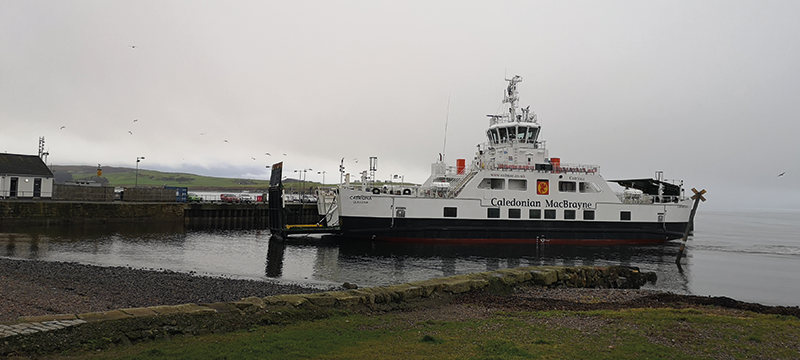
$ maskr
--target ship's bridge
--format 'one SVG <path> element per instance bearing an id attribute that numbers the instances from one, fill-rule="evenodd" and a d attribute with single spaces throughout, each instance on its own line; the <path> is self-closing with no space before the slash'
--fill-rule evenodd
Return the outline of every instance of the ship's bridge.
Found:
<path id="1" fill-rule="evenodd" d="M 538 124 L 531 122 L 499 122 L 493 121 L 486 133 L 490 146 L 495 146 L 503 144 L 530 144 L 530 148 L 538 148 L 538 139 L 540 128 Z"/>

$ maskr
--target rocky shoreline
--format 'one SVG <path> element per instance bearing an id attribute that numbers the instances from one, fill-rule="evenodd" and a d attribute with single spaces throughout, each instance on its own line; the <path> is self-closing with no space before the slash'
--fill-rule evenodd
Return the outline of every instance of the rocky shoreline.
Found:
<path id="1" fill-rule="evenodd" d="M 201 276 L 170 271 L 136 269 L 125 267 L 105 267 L 62 262 L 0 258 L 0 322 L 13 322 L 21 316 L 29 316 L 99 312 L 118 309 L 196 303 L 234 302 L 249 297 L 263 297 L 286 294 L 309 294 L 334 290 L 271 282 Z M 770 306 L 742 302 L 725 297 L 709 297 L 675 294 L 643 289 L 605 289 L 532 287 L 508 296 L 497 296 L 482 292 L 473 292 L 456 300 L 453 304 L 466 303 L 488 307 L 525 308 L 529 310 L 563 310 L 576 311 L 631 308 L 711 306 L 800 317 L 800 307 Z"/>
<path id="2" fill-rule="evenodd" d="M 14 321 L 21 316 L 86 313 L 128 308 L 199 303 L 229 302 L 252 296 L 263 297 L 282 294 L 307 294 L 332 290 L 264 281 L 246 280 L 203 276 L 169 271 L 135 269 L 126 267 L 105 267 L 63 262 L 54 262 L 0 258 L 0 322 Z"/>

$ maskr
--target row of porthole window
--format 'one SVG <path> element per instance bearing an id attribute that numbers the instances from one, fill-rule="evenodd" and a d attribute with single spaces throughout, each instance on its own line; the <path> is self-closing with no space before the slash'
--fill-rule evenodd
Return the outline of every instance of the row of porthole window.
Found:
<path id="1" fill-rule="evenodd" d="M 528 219 L 557 219 L 557 209 L 529 209 L 528 214 Z M 509 208 L 507 211 L 507 218 L 512 219 L 517 219 L 522 218 L 522 213 L 521 209 L 515 208 Z M 501 218 L 501 208 L 487 208 L 487 218 Z M 457 207 L 444 207 L 443 212 L 443 217 L 457 217 Z M 575 220 L 577 211 L 569 209 L 565 209 L 563 212 L 563 219 L 568 220 Z M 583 220 L 595 220 L 595 210 L 583 210 L 582 213 Z M 631 221 L 631 211 L 620 211 L 620 220 Z"/>

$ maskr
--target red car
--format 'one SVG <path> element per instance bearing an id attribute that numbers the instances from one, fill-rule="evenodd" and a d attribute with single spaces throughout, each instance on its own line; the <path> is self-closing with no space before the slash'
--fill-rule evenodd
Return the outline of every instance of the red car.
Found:
<path id="1" fill-rule="evenodd" d="M 220 199 L 222 202 L 229 203 L 239 203 L 240 201 L 238 197 L 232 194 L 222 194 L 220 195 Z"/>

